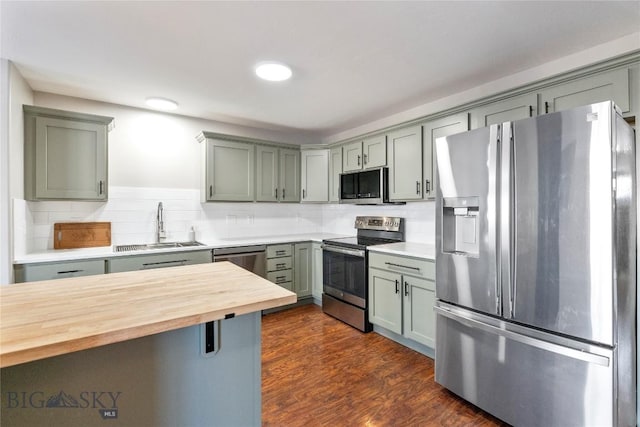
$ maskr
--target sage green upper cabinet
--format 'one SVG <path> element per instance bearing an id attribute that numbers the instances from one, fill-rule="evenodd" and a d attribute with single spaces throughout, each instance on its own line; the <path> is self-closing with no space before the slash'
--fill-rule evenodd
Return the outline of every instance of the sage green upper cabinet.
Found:
<path id="1" fill-rule="evenodd" d="M 361 141 L 350 143 L 343 146 L 342 157 L 343 161 L 342 172 L 348 172 L 377 167 L 387 166 L 387 157 L 386 134 L 369 137 Z"/>
<path id="2" fill-rule="evenodd" d="M 340 192 L 339 193 L 340 179 L 340 174 L 342 173 L 343 161 L 343 154 L 342 147 L 339 147 L 330 149 L 329 160 L 329 202 L 339 202 Z"/>
<path id="3" fill-rule="evenodd" d="M 343 150 L 342 155 L 343 165 L 342 169 L 346 174 L 346 172 L 357 171 L 362 169 L 362 141 L 357 141 L 359 142 L 350 143 L 343 146 Z"/>
<path id="4" fill-rule="evenodd" d="M 257 180 L 256 187 L 256 200 L 274 202 L 278 200 L 279 193 L 278 182 L 279 178 L 278 163 L 278 150 L 276 147 L 262 146 L 256 146 L 256 176 Z"/>
<path id="5" fill-rule="evenodd" d="M 280 201 L 285 202 L 295 202 L 299 200 L 300 188 L 300 153 L 296 150 L 268 146 L 256 145 L 256 152 L 257 159 L 256 166 L 256 175 L 257 179 L 256 188 L 256 200 L 272 202 Z"/>
<path id="6" fill-rule="evenodd" d="M 362 144 L 363 148 L 362 150 L 363 154 L 362 162 L 363 164 L 363 169 L 386 166 L 387 164 L 387 156 L 386 135 L 378 135 L 365 139 Z"/>
<path id="7" fill-rule="evenodd" d="M 389 182 L 389 199 L 393 201 L 406 201 L 422 199 L 422 130 L 420 125 L 400 129 L 389 133 L 388 138 Z"/>
<path id="8" fill-rule="evenodd" d="M 24 105 L 25 141 L 24 151 L 25 167 L 25 199 L 33 200 L 107 200 L 108 188 L 108 146 L 107 135 L 113 124 L 113 118 Z"/>
<path id="9" fill-rule="evenodd" d="M 301 202 L 327 202 L 329 199 L 329 150 L 324 149 L 322 150 L 306 150 L 301 152 L 301 179 L 302 195 Z"/>
<path id="10" fill-rule="evenodd" d="M 535 116 L 537 113 L 537 104 L 538 100 L 537 93 L 530 93 L 494 102 L 474 109 L 470 111 L 471 121 L 471 129 L 474 129 L 501 123 Z"/>
<path id="11" fill-rule="evenodd" d="M 469 118 L 467 112 L 454 115 L 427 122 L 423 124 L 423 138 L 424 142 L 423 155 L 424 199 L 431 199 L 435 197 L 435 170 L 436 166 L 435 147 L 435 140 L 437 138 L 467 131 L 469 123 Z"/>
<path id="12" fill-rule="evenodd" d="M 608 100 L 612 100 L 623 112 L 628 112 L 630 108 L 629 95 L 629 70 L 625 68 L 611 71 L 579 79 L 573 81 L 548 88 L 540 91 L 541 101 L 540 113 L 548 113 L 568 109 L 579 106 Z"/>
<path id="13" fill-rule="evenodd" d="M 293 149 L 281 149 L 279 151 L 279 180 L 281 191 L 279 195 L 279 200 L 285 202 L 298 202 L 300 199 L 300 151 Z"/>
<path id="14" fill-rule="evenodd" d="M 216 139 L 207 137 L 203 143 L 205 163 L 203 167 L 204 183 L 202 190 L 202 201 L 253 201 L 255 196 L 254 180 L 255 166 L 255 149 L 254 144 L 243 142 Z"/>

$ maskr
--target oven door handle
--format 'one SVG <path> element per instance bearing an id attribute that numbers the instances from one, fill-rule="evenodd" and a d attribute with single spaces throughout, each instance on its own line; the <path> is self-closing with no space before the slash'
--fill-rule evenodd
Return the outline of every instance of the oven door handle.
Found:
<path id="1" fill-rule="evenodd" d="M 342 254 L 354 256 L 362 258 L 365 258 L 365 251 L 363 250 L 340 248 L 333 246 L 323 244 L 321 247 L 322 249 L 330 252 L 334 252 Z"/>

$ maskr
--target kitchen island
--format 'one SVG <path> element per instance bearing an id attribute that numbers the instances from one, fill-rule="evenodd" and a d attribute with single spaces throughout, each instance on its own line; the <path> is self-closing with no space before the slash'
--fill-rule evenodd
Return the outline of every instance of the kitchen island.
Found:
<path id="1" fill-rule="evenodd" d="M 296 295 L 229 262 L 207 264 L 0 286 L 0 348 L 2 425 L 106 425 L 167 426 L 190 425 L 260 425 L 260 336 L 261 310 L 296 302 Z"/>

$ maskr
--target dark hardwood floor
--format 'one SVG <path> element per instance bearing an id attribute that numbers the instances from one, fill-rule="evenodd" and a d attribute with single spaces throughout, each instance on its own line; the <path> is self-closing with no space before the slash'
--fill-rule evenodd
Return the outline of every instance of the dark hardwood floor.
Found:
<path id="1" fill-rule="evenodd" d="M 501 426 L 500 421 L 454 395 L 434 382 L 434 363 L 431 359 L 375 333 L 364 334 L 326 315 L 314 304 L 263 316 L 262 329 L 262 423 L 266 426 Z"/>

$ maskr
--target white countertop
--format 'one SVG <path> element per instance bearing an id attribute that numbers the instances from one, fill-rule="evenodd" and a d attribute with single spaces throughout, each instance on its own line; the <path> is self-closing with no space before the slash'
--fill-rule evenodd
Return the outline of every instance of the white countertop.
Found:
<path id="1" fill-rule="evenodd" d="M 64 261 L 71 260 L 80 260 L 149 254 L 156 254 L 185 251 L 207 250 L 224 247 L 231 247 L 253 245 L 262 245 L 311 241 L 320 243 L 323 239 L 345 237 L 345 235 L 326 233 L 313 233 L 311 234 L 279 235 L 275 236 L 261 236 L 233 239 L 199 240 L 204 246 L 177 248 L 157 249 L 115 252 L 113 246 L 92 248 L 57 250 L 48 250 L 40 252 L 31 253 L 16 257 L 13 264 L 23 264 Z"/>
<path id="2" fill-rule="evenodd" d="M 367 249 L 371 252 L 383 253 L 417 258 L 429 260 L 435 260 L 435 245 L 431 244 L 427 244 L 410 242 L 401 242 L 399 243 L 394 243 L 370 246 Z"/>

